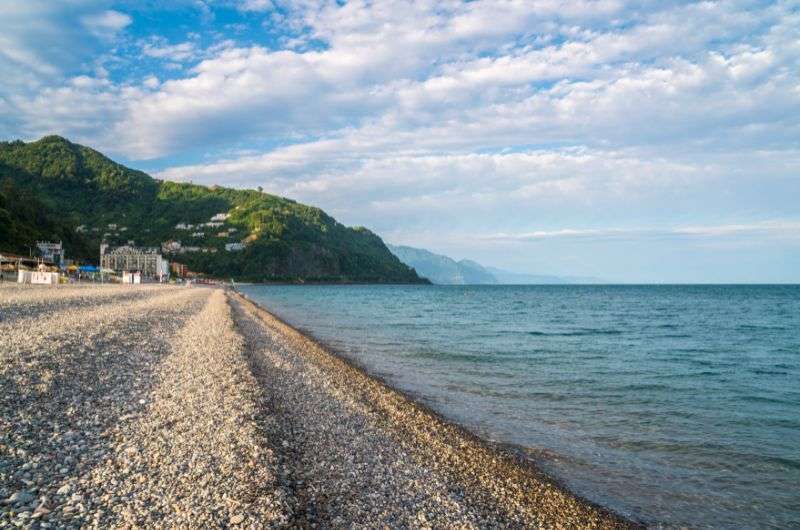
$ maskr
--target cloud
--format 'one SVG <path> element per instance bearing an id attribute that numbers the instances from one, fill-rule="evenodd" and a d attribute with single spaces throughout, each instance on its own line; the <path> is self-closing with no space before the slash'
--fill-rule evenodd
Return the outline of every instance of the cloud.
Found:
<path id="1" fill-rule="evenodd" d="M 249 11 L 262 12 L 276 9 L 274 3 L 270 0 L 244 0 L 239 4 L 238 8 L 243 11 Z"/>
<path id="2" fill-rule="evenodd" d="M 670 238 L 722 238 L 733 237 L 784 238 L 800 240 L 800 220 L 770 220 L 744 224 L 731 224 L 700 226 L 687 226 L 663 228 L 621 228 L 544 230 L 518 233 L 500 233 L 478 236 L 480 239 L 492 241 L 523 241 L 532 242 L 555 239 L 587 240 L 588 241 L 657 239 Z"/>
<path id="3" fill-rule="evenodd" d="M 121 12 L 112 10 L 108 10 L 100 13 L 95 13 L 83 16 L 80 20 L 84 27 L 96 36 L 104 38 L 111 38 L 118 32 L 131 24 L 132 20 L 130 16 Z"/>
<path id="4" fill-rule="evenodd" d="M 188 41 L 170 45 L 158 40 L 156 42 L 144 43 L 142 46 L 142 53 L 146 56 L 159 59 L 165 59 L 177 62 L 183 62 L 198 57 L 199 51 L 195 43 Z"/>

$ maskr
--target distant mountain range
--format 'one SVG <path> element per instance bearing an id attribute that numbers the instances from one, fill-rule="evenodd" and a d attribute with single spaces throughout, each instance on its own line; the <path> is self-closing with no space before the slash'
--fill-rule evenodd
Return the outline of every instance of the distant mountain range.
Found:
<path id="1" fill-rule="evenodd" d="M 492 267 L 485 267 L 476 262 L 465 259 L 458 261 L 446 256 L 433 253 L 427 250 L 406 246 L 387 245 L 389 250 L 399 258 L 402 262 L 416 270 L 417 274 L 428 279 L 434 284 L 449 285 L 490 284 L 580 284 L 604 283 L 602 279 L 590 277 L 539 275 L 511 272 Z"/>
<path id="2" fill-rule="evenodd" d="M 428 283 L 392 254 L 377 235 L 362 227 L 345 227 L 320 209 L 254 190 L 243 190 L 157 180 L 144 173 L 116 163 L 93 149 L 73 143 L 59 136 L 49 136 L 34 142 L 0 142 L 0 251 L 26 254 L 37 239 L 62 240 L 68 257 L 97 263 L 100 244 L 158 247 L 171 258 L 186 265 L 192 270 L 218 277 L 252 281 L 319 282 Z"/>

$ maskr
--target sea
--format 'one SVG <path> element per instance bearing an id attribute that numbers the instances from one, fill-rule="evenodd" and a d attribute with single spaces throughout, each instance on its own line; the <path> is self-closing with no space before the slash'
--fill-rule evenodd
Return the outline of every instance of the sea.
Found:
<path id="1" fill-rule="evenodd" d="M 446 417 L 490 441 L 509 445 L 580 496 L 656 528 L 800 528 L 800 285 L 504 286 L 251 285 L 240 289 L 275 314 Z"/>

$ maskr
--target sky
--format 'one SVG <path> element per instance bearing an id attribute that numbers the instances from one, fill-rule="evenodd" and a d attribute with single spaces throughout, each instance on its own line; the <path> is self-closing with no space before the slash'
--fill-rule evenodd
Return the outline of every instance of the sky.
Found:
<path id="1" fill-rule="evenodd" d="M 800 282 L 800 2 L 719 1 L 707 2 L 596 0 L 461 1 L 183 0 L 95 1 L 86 0 L 0 0 L 0 139 L 32 140 L 57 133 L 161 179 L 256 188 L 321 207 L 346 225 L 365 225 L 391 243 L 414 246 L 518 272 L 597 277 L 616 282 Z"/>

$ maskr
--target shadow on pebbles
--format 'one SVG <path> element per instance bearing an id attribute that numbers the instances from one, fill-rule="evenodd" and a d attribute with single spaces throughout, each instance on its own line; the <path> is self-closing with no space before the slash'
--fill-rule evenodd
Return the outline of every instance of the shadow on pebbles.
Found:
<path id="1" fill-rule="evenodd" d="M 0 528 L 201 528 L 215 527 L 258 528 L 570 528 L 627 527 L 631 524 L 570 495 L 534 471 L 491 449 L 338 358 L 241 297 L 220 289 L 143 286 L 35 289 L 0 287 Z"/>

